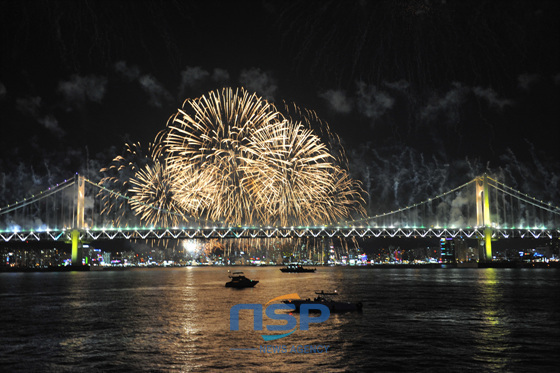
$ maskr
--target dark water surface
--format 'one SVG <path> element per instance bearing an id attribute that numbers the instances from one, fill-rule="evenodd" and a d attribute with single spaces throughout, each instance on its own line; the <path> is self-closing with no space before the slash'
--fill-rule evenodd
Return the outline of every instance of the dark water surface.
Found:
<path id="1" fill-rule="evenodd" d="M 389 372 L 396 371 L 427 372 L 543 372 L 560 371 L 560 271 L 556 269 L 427 269 L 318 268 L 317 273 L 299 274 L 281 273 L 278 267 L 238 267 L 229 269 L 242 270 L 249 278 L 261 280 L 253 289 L 226 289 L 227 267 L 196 267 L 169 269 L 145 269 L 60 273 L 0 273 L 0 366 L 2 371 L 92 372 L 99 371 L 321 371 L 328 372 L 363 371 Z M 261 334 L 274 334 L 266 329 L 266 325 L 285 323 L 264 317 L 264 331 L 254 331 L 251 311 L 241 311 L 240 331 L 230 331 L 230 307 L 240 303 L 263 304 L 275 297 L 296 292 L 303 298 L 312 297 L 315 290 L 338 290 L 340 300 L 361 301 L 364 305 L 362 313 L 332 314 L 326 322 L 311 324 L 308 331 L 298 330 L 289 336 L 275 341 L 264 342 Z M 328 351 L 321 353 L 290 353 L 291 348 L 306 345 L 328 345 Z M 260 347 L 266 345 L 285 346 L 287 353 L 264 353 Z"/>

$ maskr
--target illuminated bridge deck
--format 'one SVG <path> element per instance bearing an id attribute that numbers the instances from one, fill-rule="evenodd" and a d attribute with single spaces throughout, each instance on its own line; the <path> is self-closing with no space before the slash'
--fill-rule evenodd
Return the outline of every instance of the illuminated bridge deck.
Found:
<path id="1" fill-rule="evenodd" d="M 91 240 L 144 239 L 211 239 L 218 238 L 222 239 L 257 238 L 271 238 L 342 237 L 377 238 L 381 237 L 416 238 L 443 238 L 483 239 L 484 235 L 484 227 L 462 228 L 405 228 L 383 227 L 283 227 L 279 228 L 265 227 L 190 227 L 188 228 L 111 228 L 87 229 L 80 231 L 80 239 L 87 241 Z M 66 241 L 71 240 L 71 229 L 56 229 L 43 231 L 0 232 L 0 238 L 5 241 L 39 241 L 43 240 L 56 241 Z M 550 239 L 560 237 L 560 229 L 532 228 L 493 228 L 492 237 L 496 239 L 507 238 L 546 238 Z"/>

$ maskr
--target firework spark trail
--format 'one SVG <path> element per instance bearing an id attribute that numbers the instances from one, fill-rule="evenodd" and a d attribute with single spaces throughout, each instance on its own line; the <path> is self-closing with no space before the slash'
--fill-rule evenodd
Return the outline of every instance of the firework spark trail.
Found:
<path id="1" fill-rule="evenodd" d="M 250 95 L 244 90 L 224 89 L 221 93 L 213 92 L 196 100 L 187 100 L 168 126 L 168 134 L 164 141 L 170 156 L 169 166 L 178 183 L 183 183 L 195 169 L 213 190 L 207 206 L 198 212 L 211 220 L 223 220 L 233 224 L 277 224 L 285 226 L 291 224 L 329 223 L 353 211 L 360 211 L 359 194 L 348 190 L 342 193 L 333 188 L 359 186 L 348 182 L 346 172 L 339 167 L 329 150 L 313 132 L 302 124 L 288 119 L 272 105 L 254 94 Z M 180 192 L 176 196 L 180 204 L 190 204 L 188 193 Z"/>
<path id="2" fill-rule="evenodd" d="M 219 220 L 224 218 L 234 224 L 254 223 L 254 202 L 251 195 L 246 189 L 247 182 L 243 177 L 242 167 L 246 162 L 246 138 L 254 128 L 275 120 L 278 115 L 268 103 L 255 95 L 250 95 L 244 91 L 241 95 L 231 90 L 224 90 L 222 94 L 213 92 L 196 100 L 187 100 L 169 125 L 167 137 L 165 141 L 169 155 L 169 166 L 178 183 L 184 184 L 184 180 L 193 174 L 197 174 L 212 189 L 204 199 L 212 204 L 197 212 L 212 220 Z M 176 197 L 181 205 L 193 205 L 189 188 L 183 188 Z"/>
<path id="3" fill-rule="evenodd" d="M 126 197 L 130 197 L 130 181 L 136 173 L 143 169 L 150 160 L 150 154 L 154 153 L 158 145 L 149 144 L 146 153 L 139 142 L 133 144 L 125 144 L 125 149 L 122 155 L 115 156 L 109 167 L 103 168 L 99 171 L 106 176 L 101 179 L 100 184 L 112 191 Z M 121 211 L 125 206 L 127 199 L 118 199 L 112 194 L 102 193 L 101 196 L 104 203 L 104 207 L 100 214 L 110 215 L 114 215 L 115 219 L 115 225 L 119 225 L 124 217 L 116 212 Z"/>
<path id="4" fill-rule="evenodd" d="M 333 203 L 332 197 L 335 193 L 336 186 L 340 186 L 337 177 L 342 172 L 332 163 L 333 159 L 323 143 L 309 130 L 304 128 L 300 125 L 293 125 L 289 123 L 278 131 L 273 141 L 262 141 L 258 137 L 254 143 L 255 154 L 263 154 L 262 165 L 256 168 L 259 172 L 255 178 L 258 182 L 263 176 L 265 184 L 256 190 L 257 194 L 267 198 L 265 205 L 269 207 L 268 212 L 269 216 L 276 216 L 280 225 L 287 225 L 303 215 L 312 223 L 320 223 L 325 222 L 325 217 L 335 218 L 340 216 L 339 210 L 344 209 L 344 203 L 339 204 Z"/>
<path id="5" fill-rule="evenodd" d="M 250 224 L 287 226 L 291 225 L 330 224 L 364 212 L 361 185 L 350 178 L 345 167 L 346 163 L 340 142 L 318 118 L 315 113 L 294 107 L 282 113 L 273 105 L 255 94 L 250 94 L 243 89 L 224 89 L 193 100 L 186 100 L 180 110 L 168 120 L 167 128 L 158 134 L 150 155 L 140 160 L 116 157 L 110 171 L 133 173 L 128 184 L 115 175 L 104 180 L 127 190 L 132 208 L 147 224 L 175 225 L 189 217 L 214 221 L 230 225 L 245 225 Z M 128 147 L 130 154 L 137 155 L 134 147 Z M 316 135 L 313 126 L 318 127 L 321 137 Z M 334 156 L 329 145 L 336 148 Z"/>
<path id="6" fill-rule="evenodd" d="M 173 200 L 174 188 L 169 177 L 166 167 L 157 162 L 152 166 L 148 165 L 143 169 L 136 173 L 135 177 L 130 180 L 132 187 L 129 192 L 134 197 L 130 199 L 130 204 L 133 210 L 140 216 L 142 220 L 153 226 L 158 225 L 167 227 L 179 225 L 179 221 L 187 220 L 183 215 L 183 210 L 179 208 Z"/>

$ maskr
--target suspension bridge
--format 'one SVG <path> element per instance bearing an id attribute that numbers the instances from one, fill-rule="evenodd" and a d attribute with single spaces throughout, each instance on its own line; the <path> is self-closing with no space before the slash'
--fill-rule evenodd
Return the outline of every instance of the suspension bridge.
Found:
<path id="1" fill-rule="evenodd" d="M 146 224 L 129 206 L 130 197 L 114 192 L 77 174 L 74 177 L 27 198 L 4 207 L 0 209 L 0 237 L 4 242 L 17 241 L 63 241 L 72 243 L 72 263 L 81 263 L 82 242 L 122 239 L 130 240 L 169 239 L 196 239 L 283 238 L 360 237 L 453 238 L 476 239 L 484 243 L 484 260 L 492 261 L 492 241 L 497 239 L 524 238 L 560 238 L 560 208 L 514 189 L 485 174 L 451 190 L 423 201 L 396 210 L 330 225 L 318 226 L 229 226 L 221 222 L 213 222 L 197 218 L 183 218 L 182 224 L 171 227 Z M 149 206 L 163 215 L 173 213 L 156 206 Z"/>

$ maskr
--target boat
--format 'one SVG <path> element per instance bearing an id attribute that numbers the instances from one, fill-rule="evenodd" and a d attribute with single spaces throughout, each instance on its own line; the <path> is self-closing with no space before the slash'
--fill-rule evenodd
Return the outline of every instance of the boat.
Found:
<path id="1" fill-rule="evenodd" d="M 288 266 L 280 269 L 282 272 L 289 273 L 300 273 L 315 272 L 317 268 L 305 268 L 301 265 L 297 264 L 289 264 Z"/>
<path id="2" fill-rule="evenodd" d="M 259 281 L 246 278 L 243 272 L 233 272 L 229 277 L 231 280 L 224 285 L 227 287 L 241 288 L 254 287 Z"/>
<path id="3" fill-rule="evenodd" d="M 320 290 L 322 291 L 315 291 L 316 296 L 312 301 L 310 298 L 304 299 L 291 299 L 281 301 L 285 304 L 291 304 L 295 305 L 295 312 L 299 312 L 301 304 L 319 304 L 324 305 L 328 307 L 331 313 L 342 312 L 361 311 L 363 306 L 361 302 L 355 303 L 335 301 L 332 297 L 338 295 L 337 291 L 331 292 L 327 292 Z"/>

